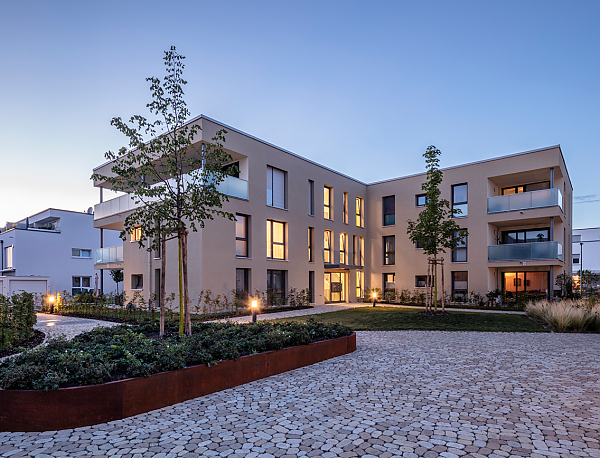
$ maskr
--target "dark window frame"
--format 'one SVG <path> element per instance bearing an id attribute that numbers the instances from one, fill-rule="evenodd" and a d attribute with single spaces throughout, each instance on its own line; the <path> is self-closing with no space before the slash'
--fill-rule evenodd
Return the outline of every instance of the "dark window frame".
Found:
<path id="1" fill-rule="evenodd" d="M 383 221 L 382 226 L 395 226 L 395 195 L 391 195 L 382 197 L 382 207 Z M 392 199 L 392 204 L 386 204 L 386 199 Z"/>
<path id="2" fill-rule="evenodd" d="M 310 262 L 314 262 L 314 227 L 309 227 L 308 230 L 308 261 Z"/>
<path id="3" fill-rule="evenodd" d="M 383 265 L 390 266 L 395 264 L 395 235 L 389 236 L 382 236 L 383 256 Z M 388 239 L 392 239 L 393 250 L 389 251 L 387 249 L 388 247 L 386 242 Z"/>
<path id="4" fill-rule="evenodd" d="M 324 196 L 323 203 L 324 219 L 331 221 L 333 221 L 333 187 L 326 185 L 324 185 Z M 325 190 L 329 191 L 328 195 L 328 199 L 326 203 L 325 200 Z M 327 209 L 327 212 L 328 216 L 325 215 L 326 211 Z"/>
<path id="5" fill-rule="evenodd" d="M 467 211 L 462 213 L 455 216 L 455 218 L 468 217 L 468 183 L 466 182 L 464 183 L 460 183 L 452 185 L 451 190 L 451 206 L 454 211 L 455 207 L 467 205 Z M 455 201 L 455 189 L 464 185 L 467 189 L 466 195 L 467 197 L 465 201 Z"/>
<path id="6" fill-rule="evenodd" d="M 422 207 L 426 205 L 427 201 L 426 196 L 428 195 L 424 194 L 419 194 L 415 195 L 415 206 L 418 207 Z M 421 203 L 419 202 L 420 198 L 423 198 L 423 203 Z"/>
<path id="7" fill-rule="evenodd" d="M 270 235 L 271 233 L 270 242 L 270 246 L 267 247 L 268 251 L 267 259 L 272 260 L 286 260 L 286 245 L 287 241 L 286 234 L 286 227 L 287 223 L 280 221 L 269 219 L 268 218 L 267 223 L 270 223 Z M 273 237 L 273 223 L 282 224 L 283 226 L 283 243 L 279 242 L 274 242 Z M 283 246 L 283 258 L 273 258 L 273 245 Z"/>
<path id="8" fill-rule="evenodd" d="M 236 213 L 236 257 L 243 258 L 249 258 L 249 215 L 242 214 L 240 213 Z M 237 217 L 239 216 L 244 218 L 244 229 L 245 237 L 237 237 L 237 225 L 238 224 Z M 245 255 L 237 255 L 237 241 L 245 242 Z"/>
<path id="9" fill-rule="evenodd" d="M 453 249 L 452 248 L 451 263 L 464 263 L 468 262 L 468 235 L 463 237 L 464 242 L 460 245 Z M 457 260 L 458 254 L 463 252 L 466 254 L 464 255 L 465 261 Z M 459 233 L 455 232 L 453 235 L 453 239 L 459 238 Z"/>
<path id="10" fill-rule="evenodd" d="M 333 264 L 333 245 L 334 231 L 332 230 L 325 229 L 324 232 L 323 258 L 324 263 L 327 264 Z M 329 241 L 329 246 L 328 248 L 325 242 L 326 239 L 325 234 L 326 234 L 328 233 L 330 234 Z M 328 255 L 328 257 L 326 257 L 326 252 Z"/>
<path id="11" fill-rule="evenodd" d="M 386 286 L 388 282 L 386 279 L 387 277 L 392 276 L 393 281 L 388 283 L 394 283 L 395 286 L 395 273 L 383 273 L 382 276 L 383 277 L 382 282 L 382 289 L 384 293 L 389 292 L 394 292 L 396 288 L 390 289 L 386 288 Z"/>

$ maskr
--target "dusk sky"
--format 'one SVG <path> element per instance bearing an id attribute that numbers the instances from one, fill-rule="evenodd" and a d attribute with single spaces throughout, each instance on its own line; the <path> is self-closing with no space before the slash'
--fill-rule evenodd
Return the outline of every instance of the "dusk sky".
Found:
<path id="1" fill-rule="evenodd" d="M 221 1 L 158 2 L 144 1 L 5 1 L 0 2 L 0 129 L 0 223 L 18 220 L 49 207 L 83 211 L 98 202 L 99 194 L 89 179 L 94 167 L 104 162 L 104 152 L 125 145 L 127 140 L 110 125 L 111 117 L 145 114 L 150 95 L 145 76 L 164 76 L 163 51 L 174 45 L 186 58 L 186 97 L 192 116 L 203 114 L 367 183 L 424 171 L 423 151 L 432 144 L 442 149 L 442 167 L 561 144 L 574 189 L 574 228 L 600 226 L 599 150 L 600 141 L 600 1 L 387 1 Z"/>

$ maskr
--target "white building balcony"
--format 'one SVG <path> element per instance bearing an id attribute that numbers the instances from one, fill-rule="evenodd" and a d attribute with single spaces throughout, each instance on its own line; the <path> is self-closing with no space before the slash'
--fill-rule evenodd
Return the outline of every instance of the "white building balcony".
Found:
<path id="1" fill-rule="evenodd" d="M 107 217 L 133 210 L 138 206 L 134 201 L 130 194 L 126 194 L 95 205 L 94 210 L 94 220 L 98 220 Z M 230 197 L 241 199 L 248 200 L 248 181 L 231 176 L 227 176 L 224 181 L 217 186 L 218 191 Z"/>
<path id="2" fill-rule="evenodd" d="M 537 242 L 525 243 L 507 244 L 488 246 L 488 262 L 507 261 L 552 260 L 563 260 L 562 248 L 562 244 L 556 241 L 548 241 L 544 242 Z"/>
<path id="3" fill-rule="evenodd" d="M 512 211 L 558 206 L 562 209 L 562 192 L 557 188 L 551 188 L 542 190 L 499 196 L 488 197 L 488 214 Z"/>
<path id="4" fill-rule="evenodd" d="M 115 264 L 123 262 L 123 245 L 107 247 L 96 249 L 94 251 L 94 261 L 95 265 L 106 264 Z"/>

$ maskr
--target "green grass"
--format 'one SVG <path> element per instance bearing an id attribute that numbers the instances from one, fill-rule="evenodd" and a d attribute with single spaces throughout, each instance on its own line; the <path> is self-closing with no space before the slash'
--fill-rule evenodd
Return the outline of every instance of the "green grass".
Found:
<path id="1" fill-rule="evenodd" d="M 450 311 L 444 315 L 430 315 L 422 313 L 418 310 L 386 307 L 363 307 L 320 314 L 310 316 L 324 323 L 337 323 L 345 325 L 354 330 L 385 331 L 398 330 L 463 331 L 514 332 L 549 332 L 544 327 L 530 319 L 525 315 L 493 313 L 460 312 Z M 309 316 L 301 316 L 291 318 L 281 319 L 276 321 L 289 321 L 306 322 Z"/>

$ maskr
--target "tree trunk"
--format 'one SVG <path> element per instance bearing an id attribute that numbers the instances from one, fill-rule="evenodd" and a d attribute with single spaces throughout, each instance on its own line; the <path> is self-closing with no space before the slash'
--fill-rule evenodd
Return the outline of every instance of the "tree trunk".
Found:
<path id="1" fill-rule="evenodd" d="M 441 262 L 441 277 L 442 297 L 442 312 L 445 312 L 445 299 L 444 276 L 444 260 L 442 257 Z"/>
<path id="2" fill-rule="evenodd" d="M 166 237 L 167 236 L 163 235 L 161 241 L 161 264 L 160 287 L 160 300 L 159 298 L 160 306 L 160 337 L 164 337 L 165 315 L 165 311 L 166 287 L 165 283 L 166 273 Z"/>
<path id="3" fill-rule="evenodd" d="M 184 330 L 184 305 L 183 288 L 182 265 L 182 235 L 180 231 L 177 238 L 178 242 L 178 262 L 179 284 L 179 334 L 183 336 Z"/>
<path id="4" fill-rule="evenodd" d="M 183 274 L 184 296 L 184 310 L 185 328 L 185 332 L 187 335 L 191 335 L 191 320 L 189 300 L 187 257 L 188 249 L 187 240 L 188 242 L 188 235 L 189 231 L 187 229 L 183 231 L 182 240 L 182 266 Z"/>
<path id="5" fill-rule="evenodd" d="M 435 306 L 434 309 L 437 313 L 438 296 L 437 275 L 437 256 L 434 256 L 434 274 L 435 294 L 434 302 Z"/>
<path id="6" fill-rule="evenodd" d="M 425 310 L 429 312 L 429 301 L 430 281 L 430 271 L 431 265 L 428 258 L 427 276 L 426 279 L 426 289 L 425 306 Z"/>

